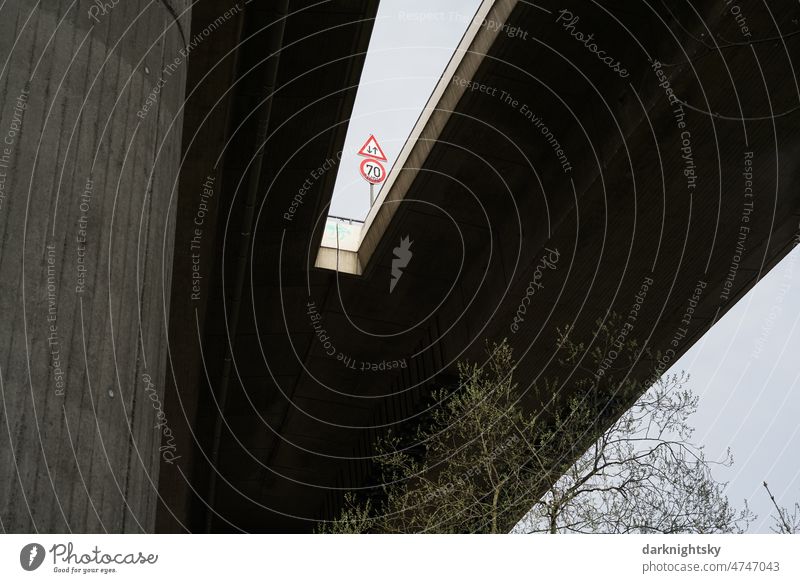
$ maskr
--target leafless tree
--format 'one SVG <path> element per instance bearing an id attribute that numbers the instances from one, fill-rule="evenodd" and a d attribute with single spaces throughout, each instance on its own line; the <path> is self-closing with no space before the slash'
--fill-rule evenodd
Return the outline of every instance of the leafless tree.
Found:
<path id="1" fill-rule="evenodd" d="M 645 355 L 635 341 L 620 333 L 619 317 L 598 323 L 592 349 L 571 341 L 569 331 L 560 331 L 558 344 L 567 381 L 552 379 L 525 395 L 514 379 L 515 363 L 506 341 L 489 348 L 486 365 L 460 364 L 460 385 L 456 391 L 437 391 L 431 421 L 420 427 L 410 440 L 391 435 L 377 444 L 377 458 L 382 479 L 381 497 L 365 500 L 349 494 L 341 517 L 321 530 L 325 532 L 373 532 L 394 533 L 433 532 L 536 533 L 598 532 L 611 533 L 694 533 L 743 532 L 753 517 L 745 505 L 739 512 L 728 502 L 724 484 L 714 480 L 712 466 L 733 464 L 730 453 L 722 460 L 708 461 L 701 446 L 693 442 L 690 418 L 697 408 L 698 399 L 687 387 L 685 374 L 659 378 L 643 395 L 643 383 L 627 373 Z M 531 398 L 540 404 L 531 408 Z"/>
<path id="2" fill-rule="evenodd" d="M 790 511 L 788 508 L 779 506 L 766 481 L 764 481 L 763 485 L 772 503 L 776 510 L 777 514 L 772 516 L 776 524 L 771 528 L 773 532 L 780 534 L 800 534 L 800 503 L 795 503 L 794 508 Z"/>

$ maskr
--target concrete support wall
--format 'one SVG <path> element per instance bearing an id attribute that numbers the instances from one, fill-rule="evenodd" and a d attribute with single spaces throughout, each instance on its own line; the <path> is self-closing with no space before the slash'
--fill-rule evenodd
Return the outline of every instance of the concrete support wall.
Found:
<path id="1" fill-rule="evenodd" d="M 8 0 L 0 5 L 0 331 L 0 530 L 7 532 L 148 532 L 154 530 L 159 460 L 180 454 L 170 448 L 171 430 L 162 408 L 177 175 L 179 168 L 187 43 L 190 39 L 188 0 L 66 1 Z"/>

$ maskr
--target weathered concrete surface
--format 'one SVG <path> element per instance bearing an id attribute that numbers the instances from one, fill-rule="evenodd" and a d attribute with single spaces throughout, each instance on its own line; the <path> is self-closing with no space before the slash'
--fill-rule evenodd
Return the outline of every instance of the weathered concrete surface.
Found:
<path id="1" fill-rule="evenodd" d="M 148 532 L 154 529 L 161 441 L 169 444 L 169 426 L 159 419 L 166 359 L 166 332 L 174 225 L 174 192 L 180 154 L 185 70 L 180 51 L 189 33 L 188 0 L 126 0 L 103 8 L 89 2 L 11 0 L 0 5 L 0 142 L 0 242 L 0 528 L 7 532 Z"/>

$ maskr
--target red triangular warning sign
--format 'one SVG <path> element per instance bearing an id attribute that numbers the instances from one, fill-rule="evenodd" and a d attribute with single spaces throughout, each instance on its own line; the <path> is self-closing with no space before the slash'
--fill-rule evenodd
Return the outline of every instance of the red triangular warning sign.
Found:
<path id="1" fill-rule="evenodd" d="M 370 135 L 369 139 L 364 144 L 358 152 L 358 155 L 382 161 L 388 161 L 382 149 L 378 143 L 374 135 Z"/>

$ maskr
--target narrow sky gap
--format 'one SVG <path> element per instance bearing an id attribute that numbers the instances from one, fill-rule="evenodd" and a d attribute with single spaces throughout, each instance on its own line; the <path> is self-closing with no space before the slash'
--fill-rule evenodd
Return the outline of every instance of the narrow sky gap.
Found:
<path id="1" fill-rule="evenodd" d="M 329 215 L 364 220 L 369 210 L 369 185 L 359 174 L 360 157 L 355 154 L 371 133 L 378 139 L 388 159 L 386 170 L 391 168 L 442 73 L 480 4 L 480 0 L 381 0 L 338 171 Z"/>

